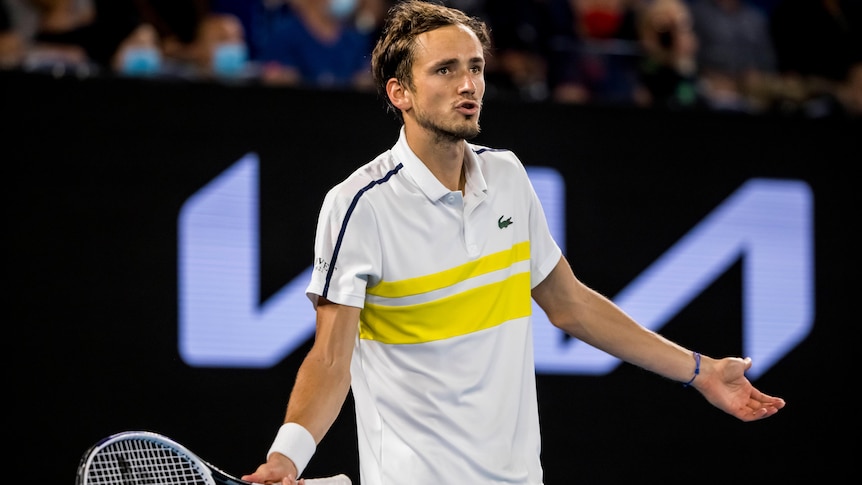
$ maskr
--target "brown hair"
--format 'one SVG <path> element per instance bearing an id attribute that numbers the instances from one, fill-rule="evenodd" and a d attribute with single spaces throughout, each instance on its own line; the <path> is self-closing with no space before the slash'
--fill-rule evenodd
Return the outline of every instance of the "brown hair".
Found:
<path id="1" fill-rule="evenodd" d="M 491 44 L 490 32 L 484 21 L 477 17 L 471 17 L 459 10 L 439 4 L 430 0 L 402 0 L 393 5 L 389 10 L 380 36 L 373 51 L 371 63 L 373 77 L 378 93 L 386 103 L 387 109 L 393 111 L 400 120 L 402 113 L 391 104 L 386 91 L 386 85 L 389 79 L 394 78 L 409 88 L 413 88 L 412 70 L 416 37 L 426 32 L 450 25 L 462 25 L 472 30 L 478 38 L 486 55 L 490 52 Z"/>

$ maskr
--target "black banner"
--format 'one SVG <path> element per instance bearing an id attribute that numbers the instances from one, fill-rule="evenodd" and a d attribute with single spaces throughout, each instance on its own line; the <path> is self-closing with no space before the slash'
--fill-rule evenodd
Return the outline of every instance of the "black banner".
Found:
<path id="1" fill-rule="evenodd" d="M 179 348 L 181 214 L 189 199 L 250 153 L 259 168 L 259 297 L 262 305 L 311 264 L 314 228 L 324 191 L 395 142 L 399 125 L 372 94 L 110 79 L 78 79 L 4 73 L 0 77 L 4 124 L 1 154 L 5 174 L 7 341 L 8 414 L 17 472 L 48 483 L 70 483 L 85 449 L 108 434 L 140 428 L 166 434 L 235 476 L 253 471 L 262 460 L 283 417 L 296 370 L 311 342 L 306 340 L 271 367 L 189 365 Z M 660 267 L 674 269 L 671 251 L 699 228 L 705 241 L 732 234 L 735 227 L 711 219 L 738 194 L 750 194 L 726 220 L 765 221 L 750 230 L 784 222 L 799 229 L 800 257 L 781 261 L 768 243 L 745 241 L 723 267 L 709 254 L 690 268 L 693 274 L 715 265 L 711 278 L 663 321 L 660 333 L 711 356 L 737 355 L 752 349 L 765 357 L 753 383 L 765 392 L 786 397 L 787 409 L 763 422 L 741 423 L 710 406 L 694 391 L 624 363 L 599 375 L 564 369 L 538 375 L 546 484 L 689 483 L 773 480 L 800 482 L 851 472 L 844 442 L 818 437 L 858 426 L 855 414 L 839 404 L 852 382 L 850 361 L 858 260 L 852 229 L 858 225 L 858 187 L 847 168 L 862 160 L 858 122 L 511 103 L 489 100 L 484 109 L 479 144 L 511 149 L 529 166 L 554 168 L 564 183 L 564 248 L 579 278 L 609 297 L 652 294 L 656 286 L 638 278 Z M 358 483 L 354 422 L 351 400 L 307 468 L 307 476 L 347 473 Z M 559 335 L 559 346 L 573 345 Z"/>

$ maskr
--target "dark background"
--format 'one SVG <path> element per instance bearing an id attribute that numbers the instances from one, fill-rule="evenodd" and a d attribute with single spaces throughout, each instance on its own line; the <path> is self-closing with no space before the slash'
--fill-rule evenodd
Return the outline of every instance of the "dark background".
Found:
<path id="1" fill-rule="evenodd" d="M 317 213 L 325 190 L 396 141 L 398 125 L 372 94 L 110 79 L 75 79 L 0 72 L 3 126 L 0 156 L 4 173 L 6 338 L 7 437 L 13 451 L 9 473 L 46 483 L 72 483 L 83 451 L 103 437 L 122 430 L 147 429 L 170 436 L 235 476 L 253 471 L 263 459 L 282 418 L 297 367 L 310 341 L 272 369 L 191 368 L 180 359 L 177 346 L 177 218 L 183 201 L 246 153 L 257 152 L 261 165 L 262 301 L 309 265 Z M 742 423 L 707 404 L 696 392 L 626 364 L 606 376 L 540 375 L 538 379 L 547 484 L 788 482 L 798 483 L 852 475 L 853 446 L 838 437 L 859 427 L 852 399 L 858 278 L 858 183 L 849 170 L 862 159 L 860 124 L 841 120 L 816 120 L 487 101 L 478 143 L 513 149 L 526 164 L 552 166 L 564 175 L 567 193 L 567 253 L 578 276 L 601 292 L 613 296 L 745 181 L 756 176 L 807 181 L 814 193 L 816 316 L 810 335 L 754 383 L 763 391 L 786 398 L 788 406 L 775 417 L 757 423 Z M 714 356 L 741 354 L 741 263 L 737 263 L 660 331 L 675 341 Z M 351 400 L 307 468 L 307 477 L 345 472 L 359 484 Z"/>

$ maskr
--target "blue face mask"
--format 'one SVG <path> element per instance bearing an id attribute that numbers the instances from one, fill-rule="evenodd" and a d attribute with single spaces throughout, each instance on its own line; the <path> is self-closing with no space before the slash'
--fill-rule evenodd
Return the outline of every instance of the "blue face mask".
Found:
<path id="1" fill-rule="evenodd" d="M 357 0 L 329 0 L 329 12 L 335 17 L 341 20 L 348 18 L 355 11 L 357 4 Z"/>
<path id="2" fill-rule="evenodd" d="M 120 68 L 121 74 L 133 76 L 147 76 L 156 74 L 161 68 L 161 54 L 155 47 L 133 47 L 126 50 L 123 55 Z"/>
<path id="3" fill-rule="evenodd" d="M 213 55 L 212 66 L 214 73 L 219 76 L 235 76 L 241 74 L 245 67 L 248 60 L 248 54 L 247 47 L 241 43 L 224 43 L 218 45 L 215 50 Z"/>

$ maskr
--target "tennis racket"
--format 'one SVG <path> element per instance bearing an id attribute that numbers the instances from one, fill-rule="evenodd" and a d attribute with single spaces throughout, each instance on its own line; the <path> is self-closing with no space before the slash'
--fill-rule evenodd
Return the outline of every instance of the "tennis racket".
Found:
<path id="1" fill-rule="evenodd" d="M 76 485 L 254 485 L 234 477 L 203 460 L 182 445 L 167 437 L 153 432 L 143 431 L 128 431 L 115 434 L 101 440 L 87 450 L 80 461 L 77 473 Z M 340 474 L 332 477 L 309 479 L 305 479 L 306 485 L 351 485 L 351 480 L 346 475 Z"/>

